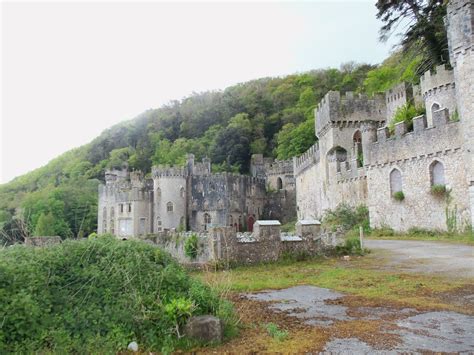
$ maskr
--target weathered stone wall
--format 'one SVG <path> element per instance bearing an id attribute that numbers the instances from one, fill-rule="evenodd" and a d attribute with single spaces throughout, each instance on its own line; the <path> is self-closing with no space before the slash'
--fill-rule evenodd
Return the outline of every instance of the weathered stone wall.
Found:
<path id="1" fill-rule="evenodd" d="M 445 66 L 438 66 L 435 73 L 427 72 L 420 78 L 420 86 L 422 95 L 426 109 L 426 114 L 428 127 L 433 127 L 433 112 L 443 108 L 447 108 L 452 116 L 456 111 L 456 102 L 455 83 L 453 71 L 445 69 Z"/>
<path id="2" fill-rule="evenodd" d="M 251 229 L 253 224 L 263 213 L 266 195 L 265 184 L 265 179 L 226 173 L 198 176 L 192 176 L 190 187 L 191 191 L 189 227 L 193 230 L 206 230 L 213 226 L 228 226 L 232 225 L 236 230 L 244 230 Z"/>
<path id="3" fill-rule="evenodd" d="M 451 0 L 448 4 L 446 21 L 451 65 L 454 67 L 454 75 L 456 83 L 456 89 L 457 107 L 462 128 L 464 155 L 464 163 L 466 170 L 466 178 L 469 189 L 467 193 L 470 197 L 471 221 L 471 226 L 474 226 L 474 1 L 470 0 Z"/>
<path id="4" fill-rule="evenodd" d="M 467 188 L 463 160 L 461 126 L 459 122 L 448 122 L 449 115 L 446 109 L 435 112 L 434 121 L 435 128 L 426 128 L 426 117 L 419 117 L 414 120 L 414 132 L 404 133 L 407 129 L 396 129 L 397 133 L 394 137 L 386 138 L 385 129 L 380 129 L 378 142 L 374 143 L 371 148 L 371 160 L 367 162 L 368 196 L 368 205 L 372 227 L 378 227 L 387 226 L 399 231 L 405 231 L 412 227 L 447 230 L 447 211 L 455 216 L 458 228 L 462 228 L 470 218 L 470 214 L 466 192 Z M 435 197 L 431 191 L 432 179 L 430 171 L 430 166 L 437 161 L 441 162 L 444 168 L 444 177 L 446 185 L 451 191 L 449 201 L 445 198 Z M 393 198 L 390 183 L 390 173 L 396 168 L 401 172 L 402 182 L 402 190 L 405 197 L 403 201 L 398 201 Z"/>

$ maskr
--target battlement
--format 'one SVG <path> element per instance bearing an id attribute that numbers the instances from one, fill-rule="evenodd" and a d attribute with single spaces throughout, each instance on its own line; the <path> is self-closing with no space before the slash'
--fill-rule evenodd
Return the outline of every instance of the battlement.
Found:
<path id="1" fill-rule="evenodd" d="M 358 162 L 357 159 L 352 158 L 348 160 L 343 162 L 335 161 L 329 163 L 336 165 L 336 177 L 338 182 L 343 182 L 349 180 L 362 178 L 366 177 L 366 172 L 364 168 L 358 166 Z"/>
<path id="2" fill-rule="evenodd" d="M 160 165 L 158 166 L 153 166 L 152 169 L 152 176 L 154 179 L 157 178 L 162 178 L 166 177 L 170 178 L 177 177 L 182 178 L 186 178 L 188 175 L 187 169 L 184 167 L 180 167 L 164 165 Z"/>
<path id="3" fill-rule="evenodd" d="M 319 163 L 320 159 L 320 154 L 319 145 L 317 142 L 312 146 L 304 153 L 301 156 L 293 158 L 294 172 L 295 176 L 305 170 L 309 167 Z"/>
<path id="4" fill-rule="evenodd" d="M 450 121 L 449 110 L 445 108 L 433 112 L 433 127 L 427 126 L 427 119 L 425 115 L 420 116 L 413 118 L 413 131 L 408 131 L 406 123 L 402 122 L 396 124 L 394 134 L 390 136 L 388 127 L 379 128 L 377 132 L 377 142 L 370 144 L 370 160 L 365 162 L 366 165 L 372 166 L 405 159 L 411 159 L 413 156 L 431 154 L 432 151 L 439 152 L 461 147 L 459 129 L 459 122 Z"/>
<path id="5" fill-rule="evenodd" d="M 268 164 L 266 164 L 265 168 L 267 175 L 272 175 L 293 174 L 294 166 L 293 167 L 293 162 L 292 158 L 287 160 L 277 160 L 272 162 Z"/>
<path id="6" fill-rule="evenodd" d="M 341 92 L 334 91 L 329 91 L 315 109 L 315 129 L 318 136 L 322 135 L 330 124 L 340 122 L 384 121 L 386 118 L 386 107 L 384 94 L 376 94 L 373 98 L 369 98 L 365 95 L 361 94 L 356 94 L 352 92 L 347 92 L 341 96 Z"/>
<path id="7" fill-rule="evenodd" d="M 454 74 L 452 70 L 449 70 L 443 65 L 436 67 L 436 72 L 432 73 L 429 71 L 425 72 L 423 76 L 420 77 L 420 81 L 421 93 L 424 98 L 428 97 L 427 96 L 436 94 L 437 90 L 443 90 L 441 89 L 446 88 L 454 87 L 455 83 Z"/>

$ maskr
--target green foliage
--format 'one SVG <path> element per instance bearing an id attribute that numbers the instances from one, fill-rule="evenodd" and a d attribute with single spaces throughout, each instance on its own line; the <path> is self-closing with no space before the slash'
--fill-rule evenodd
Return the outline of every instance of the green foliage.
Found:
<path id="1" fill-rule="evenodd" d="M 271 323 L 264 324 L 264 327 L 270 336 L 278 341 L 284 341 L 288 336 L 288 331 L 279 329 L 278 325 L 274 323 L 270 322 Z"/>
<path id="2" fill-rule="evenodd" d="M 446 185 L 442 184 L 435 184 L 431 186 L 431 192 L 434 196 L 438 197 L 442 197 L 446 196 L 447 192 Z"/>
<path id="3" fill-rule="evenodd" d="M 397 191 L 393 193 L 392 196 L 396 201 L 403 201 L 405 199 L 405 195 L 404 195 L 403 191 Z"/>
<path id="4" fill-rule="evenodd" d="M 189 257 L 190 259 L 194 259 L 197 257 L 199 248 L 199 242 L 197 234 L 193 234 L 185 240 L 184 247 L 185 255 Z"/>
<path id="5" fill-rule="evenodd" d="M 395 231 L 391 228 L 387 226 L 382 226 L 381 228 L 373 229 L 370 232 L 370 236 L 373 237 L 386 237 L 393 236 L 395 235 Z"/>
<path id="6" fill-rule="evenodd" d="M 342 203 L 333 210 L 326 210 L 323 219 L 323 224 L 330 227 L 334 229 L 341 228 L 346 231 L 362 226 L 365 232 L 369 232 L 370 228 L 368 208 L 364 205 L 360 205 L 355 207 Z"/>
<path id="7" fill-rule="evenodd" d="M 389 131 L 393 134 L 395 128 L 395 124 L 402 122 L 405 122 L 409 131 L 413 130 L 413 118 L 421 115 L 425 114 L 425 107 L 418 107 L 410 103 L 408 103 L 398 108 L 395 112 L 394 116 L 392 120 L 389 124 Z"/>
<path id="8" fill-rule="evenodd" d="M 143 351 L 158 351 L 164 347 L 171 349 L 177 346 L 176 324 L 181 325 L 189 315 L 212 314 L 222 316 L 225 322 L 230 319 L 232 310 L 227 303 L 221 301 L 215 292 L 196 280 L 189 277 L 182 268 L 166 252 L 139 241 L 119 241 L 112 237 L 105 236 L 97 239 L 64 242 L 47 248 L 32 248 L 19 245 L 0 250 L 0 318 L 2 322 L 0 329 L 0 353 L 114 353 L 123 351 L 131 340 L 137 341 Z"/>
<path id="9" fill-rule="evenodd" d="M 351 236 L 353 237 L 347 237 L 343 245 L 340 245 L 336 246 L 335 251 L 337 255 L 361 255 L 365 252 L 362 250 L 359 237 L 355 237 Z"/>
<path id="10" fill-rule="evenodd" d="M 50 213 L 46 214 L 42 213 L 39 218 L 37 223 L 36 226 L 34 234 L 36 236 L 55 236 L 56 234 L 55 228 L 54 224 L 55 224 L 54 216 Z"/>
<path id="11" fill-rule="evenodd" d="M 283 160 L 300 155 L 308 149 L 316 142 L 315 131 L 315 125 L 314 118 L 306 121 L 296 126 L 292 123 L 286 124 L 278 134 L 277 139 L 278 144 L 276 150 L 277 158 Z"/>

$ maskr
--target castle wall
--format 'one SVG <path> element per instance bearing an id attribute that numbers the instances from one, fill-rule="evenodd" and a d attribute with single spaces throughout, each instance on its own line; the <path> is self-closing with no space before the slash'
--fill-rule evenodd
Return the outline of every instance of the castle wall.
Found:
<path id="1" fill-rule="evenodd" d="M 401 83 L 386 91 L 386 122 L 391 122 L 397 109 L 405 105 L 413 99 L 413 93 L 409 89 L 405 83 Z"/>
<path id="2" fill-rule="evenodd" d="M 387 226 L 399 231 L 405 231 L 413 227 L 444 230 L 448 230 L 448 223 L 454 223 L 457 228 L 462 228 L 470 218 L 470 214 L 466 192 L 467 186 L 465 176 L 463 161 L 461 125 L 457 122 L 449 122 L 448 110 L 439 110 L 434 117 L 435 128 L 426 128 L 426 117 L 419 117 L 414 120 L 414 132 L 404 133 L 404 129 L 397 129 L 396 137 L 386 138 L 385 129 L 380 129 L 378 142 L 371 145 L 371 160 L 367 162 L 368 198 L 368 204 L 371 226 L 376 228 Z M 447 188 L 451 190 L 449 199 L 435 196 L 431 193 L 432 177 L 429 167 L 436 161 L 440 161 L 444 168 L 444 178 Z M 402 190 L 405 197 L 403 201 L 398 201 L 393 198 L 390 183 L 390 174 L 395 168 L 401 172 Z M 447 221 L 450 215 L 455 215 L 455 221 Z"/>
<path id="3" fill-rule="evenodd" d="M 433 127 L 433 112 L 446 107 L 452 115 L 456 112 L 456 100 L 455 83 L 453 71 L 446 69 L 444 65 L 436 67 L 436 73 L 426 72 L 420 79 L 420 86 L 422 95 L 426 109 L 427 122 L 429 127 Z"/>
<path id="4" fill-rule="evenodd" d="M 459 116 L 462 127 L 464 154 L 464 162 L 466 170 L 466 178 L 469 188 L 467 193 L 470 197 L 471 221 L 471 225 L 474 229 L 474 2 L 471 0 L 451 0 L 448 4 L 446 21 L 451 65 L 453 66 L 456 85 L 456 93 Z"/>

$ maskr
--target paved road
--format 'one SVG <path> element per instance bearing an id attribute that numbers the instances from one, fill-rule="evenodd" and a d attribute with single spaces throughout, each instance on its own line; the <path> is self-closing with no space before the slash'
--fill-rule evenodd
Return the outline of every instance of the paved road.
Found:
<path id="1" fill-rule="evenodd" d="M 424 241 L 386 240 L 364 240 L 364 246 L 372 250 L 372 257 L 386 259 L 385 267 L 390 268 L 395 267 L 399 270 L 426 273 L 430 273 L 447 275 L 455 277 L 468 278 L 474 277 L 474 246 L 438 242 Z"/>

